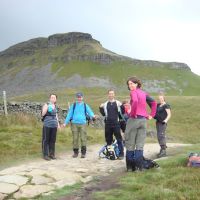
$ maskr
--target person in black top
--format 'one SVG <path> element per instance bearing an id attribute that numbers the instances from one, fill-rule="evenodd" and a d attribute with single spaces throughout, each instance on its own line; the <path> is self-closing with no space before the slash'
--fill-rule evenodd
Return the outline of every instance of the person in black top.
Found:
<path id="1" fill-rule="evenodd" d="M 124 157 L 124 153 L 122 139 L 120 128 L 120 124 L 119 121 L 121 116 L 124 112 L 124 109 L 120 101 L 115 100 L 115 94 L 114 90 L 109 90 L 108 93 L 108 101 L 100 105 L 99 110 L 102 115 L 105 116 L 105 138 L 107 145 L 111 145 L 113 141 L 113 133 L 117 141 L 120 153 L 119 157 L 122 158 Z"/>
<path id="2" fill-rule="evenodd" d="M 165 98 L 163 94 L 161 94 L 157 97 L 159 98 L 159 103 L 157 104 L 157 108 L 155 117 L 154 117 L 156 120 L 156 124 L 157 136 L 160 147 L 160 151 L 158 155 L 157 153 L 158 158 L 165 156 L 166 156 L 166 147 L 167 149 L 166 142 L 166 133 L 167 123 L 169 120 L 171 116 L 171 110 L 170 105 L 165 102 Z"/>

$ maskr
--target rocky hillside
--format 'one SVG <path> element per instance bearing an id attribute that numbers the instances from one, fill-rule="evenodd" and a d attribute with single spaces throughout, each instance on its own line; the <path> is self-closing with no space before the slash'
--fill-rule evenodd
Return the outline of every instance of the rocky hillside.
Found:
<path id="1" fill-rule="evenodd" d="M 193 74 L 187 64 L 175 62 L 164 63 L 156 61 L 145 61 L 131 58 L 117 54 L 102 47 L 101 43 L 92 38 L 91 34 L 75 32 L 51 35 L 47 38 L 35 38 L 12 46 L 0 53 L 0 84 L 1 90 L 6 90 L 9 96 L 13 96 L 42 91 L 46 91 L 54 89 L 63 88 L 90 87 L 101 87 L 105 88 L 114 87 L 122 91 L 126 89 L 125 80 L 131 75 L 136 75 L 140 77 L 144 84 L 144 88 L 150 92 L 164 91 L 172 94 L 193 95 L 197 94 L 198 89 L 196 85 L 200 83 L 200 79 L 198 75 Z"/>

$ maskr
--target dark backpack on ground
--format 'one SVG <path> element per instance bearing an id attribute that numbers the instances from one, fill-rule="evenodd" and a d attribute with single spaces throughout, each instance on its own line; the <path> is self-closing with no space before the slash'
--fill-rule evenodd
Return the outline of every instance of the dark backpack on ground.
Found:
<path id="1" fill-rule="evenodd" d="M 143 157 L 143 167 L 144 169 L 157 168 L 159 167 L 158 163 L 157 163 L 154 161 L 150 159 Z"/>
<path id="2" fill-rule="evenodd" d="M 86 107 L 86 103 L 84 103 L 84 111 L 86 118 L 86 120 L 89 126 L 90 120 L 90 118 L 88 114 L 87 115 Z M 74 113 L 76 106 L 76 101 L 73 105 L 72 117 L 71 117 L 70 121 L 72 121 Z"/>

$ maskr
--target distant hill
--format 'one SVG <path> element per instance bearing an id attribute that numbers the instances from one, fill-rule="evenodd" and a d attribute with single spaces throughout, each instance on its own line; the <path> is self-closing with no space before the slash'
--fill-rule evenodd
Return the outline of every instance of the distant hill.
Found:
<path id="1" fill-rule="evenodd" d="M 108 88 L 112 87 L 116 88 L 120 91 L 127 91 L 126 82 L 127 78 L 133 75 L 140 77 L 143 82 L 144 89 L 152 93 L 163 91 L 170 95 L 199 95 L 200 77 L 192 72 L 187 64 L 175 62 L 162 62 L 147 60 L 139 60 L 120 55 L 104 48 L 99 41 L 93 39 L 90 34 L 77 32 L 71 32 L 69 33 L 52 35 L 47 38 L 35 38 L 12 46 L 0 53 L 0 86 L 1 90 L 6 90 L 9 96 L 21 95 L 41 91 L 49 91 L 55 89 L 64 88 L 91 87 Z"/>

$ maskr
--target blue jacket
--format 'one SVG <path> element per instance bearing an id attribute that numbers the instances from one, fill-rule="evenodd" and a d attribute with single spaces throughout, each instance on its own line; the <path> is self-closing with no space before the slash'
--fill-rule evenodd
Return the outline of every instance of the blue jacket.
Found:
<path id="1" fill-rule="evenodd" d="M 65 124 L 68 124 L 70 121 L 72 119 L 71 123 L 72 122 L 74 124 L 86 124 L 86 118 L 85 111 L 84 102 L 78 103 L 80 102 L 76 102 L 76 107 L 75 105 L 74 114 L 73 111 L 74 104 L 71 105 L 66 118 L 65 120 Z M 90 107 L 86 104 L 86 112 L 90 118 L 93 118 L 94 116 L 94 114 Z"/>

